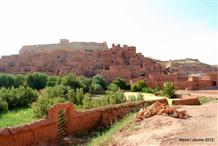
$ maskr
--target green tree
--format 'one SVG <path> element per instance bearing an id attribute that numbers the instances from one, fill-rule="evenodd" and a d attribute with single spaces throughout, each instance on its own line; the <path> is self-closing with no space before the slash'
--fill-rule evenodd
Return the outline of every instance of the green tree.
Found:
<path id="1" fill-rule="evenodd" d="M 25 75 L 19 74 L 15 75 L 14 76 L 14 87 L 17 88 L 20 86 L 24 86 L 25 84 Z"/>
<path id="2" fill-rule="evenodd" d="M 78 77 L 79 83 L 80 81 L 81 88 L 82 88 L 84 92 L 89 92 L 91 89 L 92 80 L 93 79 L 82 76 L 79 76 L 81 77 Z"/>
<path id="3" fill-rule="evenodd" d="M 108 101 L 109 104 L 117 104 L 126 102 L 126 99 L 124 93 L 120 90 L 116 90 L 118 91 L 113 92 L 115 91 L 107 91 L 106 93 L 106 97 Z"/>
<path id="4" fill-rule="evenodd" d="M 5 100 L 8 104 L 8 109 L 14 109 L 18 107 L 18 104 L 19 100 L 16 94 L 16 91 L 13 86 L 11 89 L 7 89 L 4 87 L 0 89 L 0 94 L 3 100 Z"/>
<path id="5" fill-rule="evenodd" d="M 130 85 L 123 79 L 118 77 L 117 79 L 116 77 L 115 81 L 114 79 L 112 83 L 116 84 L 120 89 L 126 90 L 130 90 Z"/>
<path id="6" fill-rule="evenodd" d="M 11 89 L 1 88 L 0 91 L 1 98 L 7 102 L 8 104 L 8 108 L 11 109 L 15 109 L 21 107 L 25 107 L 29 106 L 32 102 L 36 101 L 38 97 L 37 91 L 30 88 L 31 87 L 26 87 L 20 86 L 17 88 L 12 87 Z"/>
<path id="7" fill-rule="evenodd" d="M 83 100 L 87 94 L 90 94 L 88 93 L 84 93 L 83 89 L 81 88 L 74 90 L 70 90 L 68 91 L 68 95 L 69 101 L 76 105 L 81 105 L 82 107 L 83 103 Z"/>
<path id="8" fill-rule="evenodd" d="M 138 81 L 134 84 L 132 84 L 131 89 L 132 92 L 142 92 L 142 89 L 148 86 L 146 84 L 143 80 L 140 80 Z"/>
<path id="9" fill-rule="evenodd" d="M 0 74 L 0 89 L 2 87 L 9 88 L 13 86 L 14 86 L 14 79 L 13 75 L 5 74 Z"/>
<path id="10" fill-rule="evenodd" d="M 26 88 L 22 86 L 19 86 L 19 88 L 15 89 L 17 100 L 18 98 L 18 107 L 26 107 L 32 105 L 30 104 L 36 101 L 38 97 L 37 90 L 31 89 L 30 87 L 26 87 Z"/>
<path id="11" fill-rule="evenodd" d="M 48 115 L 48 112 L 50 108 L 54 105 L 58 103 L 62 103 L 65 102 L 65 99 L 60 97 L 50 98 L 45 95 L 41 95 L 37 101 L 32 104 L 33 112 L 33 113 L 35 116 L 36 117 L 41 118 Z"/>
<path id="12" fill-rule="evenodd" d="M 0 113 L 7 111 L 8 111 L 8 103 L 0 97 Z"/>
<path id="13" fill-rule="evenodd" d="M 67 100 L 68 98 L 67 94 L 68 92 L 69 87 L 68 87 L 61 85 L 55 85 L 57 86 L 50 87 L 46 87 L 44 92 L 46 92 L 43 94 L 46 94 L 48 98 L 54 98 L 59 97 L 63 98 Z"/>
<path id="14" fill-rule="evenodd" d="M 34 89 L 38 89 L 37 90 L 45 88 L 48 76 L 48 75 L 44 73 L 40 73 L 36 72 L 35 73 L 31 73 L 27 75 L 26 80 L 26 82 L 27 86 L 28 86 Z"/>
<path id="15" fill-rule="evenodd" d="M 114 92 L 119 90 L 120 89 L 117 84 L 113 83 L 109 84 L 108 88 L 107 86 L 108 90 L 113 91 L 114 91 Z"/>
<path id="16" fill-rule="evenodd" d="M 76 95 L 77 103 L 74 104 L 81 105 L 84 103 L 82 102 L 85 96 L 85 95 L 82 88 L 78 89 L 76 89 Z"/>
<path id="17" fill-rule="evenodd" d="M 82 86 L 81 82 L 80 82 L 75 74 L 70 74 L 68 75 L 67 75 L 63 77 L 62 76 L 61 83 L 62 85 L 71 87 L 73 89 L 81 88 Z"/>
<path id="18" fill-rule="evenodd" d="M 92 84 L 91 85 L 92 89 L 97 90 L 106 90 L 107 88 L 107 83 L 105 79 L 104 80 L 103 76 L 102 76 L 98 74 L 94 76 L 93 76 L 92 80 Z"/>
<path id="19" fill-rule="evenodd" d="M 60 84 L 60 79 L 61 81 L 60 77 L 56 76 L 49 76 L 47 80 L 46 85 L 48 87 L 52 87 Z"/>

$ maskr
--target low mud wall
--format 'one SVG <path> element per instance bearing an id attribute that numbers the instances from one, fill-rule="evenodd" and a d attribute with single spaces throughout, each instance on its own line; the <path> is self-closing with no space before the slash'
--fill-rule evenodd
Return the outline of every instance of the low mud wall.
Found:
<path id="1" fill-rule="evenodd" d="M 0 146 L 20 146 L 35 145 L 39 144 L 44 141 L 55 141 L 58 137 L 58 115 L 59 111 L 64 110 L 66 111 L 66 120 L 67 118 L 66 127 L 66 134 L 74 134 L 78 132 L 88 132 L 99 126 L 106 126 L 115 121 L 115 120 L 124 116 L 128 113 L 135 110 L 150 104 L 158 100 L 153 100 L 149 101 L 141 101 L 121 104 L 91 109 L 89 110 L 79 111 L 75 111 L 72 103 L 61 103 L 54 106 L 49 110 L 48 117 L 44 119 L 39 120 L 32 123 L 21 126 L 16 127 L 12 127 L 0 128 Z M 167 99 L 161 99 L 157 101 L 167 104 Z"/>
<path id="2" fill-rule="evenodd" d="M 198 97 L 194 96 L 183 96 L 182 98 L 178 99 L 173 99 L 172 101 L 172 105 L 200 105 L 200 101 L 199 101 Z"/>

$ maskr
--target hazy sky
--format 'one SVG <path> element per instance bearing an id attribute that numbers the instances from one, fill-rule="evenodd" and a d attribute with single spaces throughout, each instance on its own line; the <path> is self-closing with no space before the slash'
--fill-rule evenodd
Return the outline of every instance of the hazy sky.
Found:
<path id="1" fill-rule="evenodd" d="M 101 42 L 106 41 L 109 47 L 114 43 L 133 45 L 137 47 L 137 52 L 141 52 L 146 56 L 163 60 L 183 58 L 196 58 L 204 62 L 212 64 L 218 64 L 218 47 L 217 18 L 217 0 L 0 0 L 0 55 L 16 54 L 23 45 L 39 44 L 46 43 L 57 43 L 60 38 L 66 38 L 72 41 L 90 41 Z"/>

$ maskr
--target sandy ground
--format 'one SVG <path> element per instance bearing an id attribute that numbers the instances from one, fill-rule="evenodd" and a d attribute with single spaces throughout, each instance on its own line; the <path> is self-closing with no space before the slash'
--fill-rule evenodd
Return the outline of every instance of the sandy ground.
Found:
<path id="1" fill-rule="evenodd" d="M 137 124 L 133 122 L 128 125 L 124 127 L 117 133 L 113 136 L 112 141 L 109 145 L 118 146 L 150 146 L 148 145 L 157 146 L 165 146 L 170 145 L 177 146 L 181 146 L 210 145 L 218 145 L 218 123 L 217 119 L 218 111 L 218 103 L 217 101 L 198 106 L 184 106 L 178 107 L 178 110 L 186 110 L 191 117 L 187 119 L 178 119 L 171 117 L 166 116 L 158 115 L 148 118 Z"/>
<path id="2" fill-rule="evenodd" d="M 187 95 L 186 94 L 197 96 L 204 96 L 214 98 L 218 98 L 218 90 L 177 90 L 176 93 L 181 94 Z"/>

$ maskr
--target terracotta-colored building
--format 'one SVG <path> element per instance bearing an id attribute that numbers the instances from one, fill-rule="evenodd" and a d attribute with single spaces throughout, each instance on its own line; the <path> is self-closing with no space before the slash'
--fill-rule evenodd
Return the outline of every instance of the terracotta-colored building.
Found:
<path id="1" fill-rule="evenodd" d="M 25 46 L 20 50 L 20 54 L 16 55 L 7 56 L 3 56 L 0 60 L 0 72 L 15 73 L 41 72 L 45 72 L 49 74 L 56 75 L 63 75 L 68 73 L 73 72 L 79 75 L 90 76 L 97 74 L 101 74 L 109 81 L 110 81 L 117 77 L 121 77 L 125 79 L 133 79 L 142 76 L 147 76 L 151 74 L 161 73 L 163 70 L 160 65 L 151 59 L 145 57 L 140 53 L 136 53 L 136 47 L 132 46 L 123 45 L 123 48 L 119 45 L 112 45 L 112 48 L 108 48 L 105 42 L 101 43 L 87 42 L 70 42 L 67 40 L 63 39 L 57 44 L 33 45 L 29 46 Z"/>
<path id="2" fill-rule="evenodd" d="M 8 56 L 3 56 L 0 60 L 0 72 L 13 73 L 43 72 L 53 75 L 62 75 L 70 73 L 76 73 L 76 74 L 90 77 L 97 74 L 101 74 L 105 77 L 107 81 L 111 81 L 118 76 L 127 80 L 131 80 L 132 83 L 138 80 L 144 80 L 152 87 L 163 85 L 167 81 L 173 82 L 178 89 L 197 89 L 206 87 L 217 86 L 217 72 L 207 73 L 193 76 L 189 76 L 182 74 L 180 74 L 182 67 L 178 73 L 174 72 L 170 72 L 157 61 L 143 56 L 141 53 L 136 53 L 136 47 L 132 46 L 123 45 L 123 46 L 112 44 L 112 48 L 108 48 L 106 42 L 99 43 L 93 42 L 71 42 L 65 39 L 61 39 L 60 43 L 54 44 L 31 45 L 25 46 L 20 50 L 20 54 Z"/>
<path id="3" fill-rule="evenodd" d="M 213 87 L 217 86 L 218 80 L 218 72 L 210 72 L 212 73 L 208 73 L 197 75 L 185 76 L 181 76 L 177 74 L 163 74 L 149 75 L 149 77 L 148 78 L 144 78 L 142 77 L 131 80 L 131 83 L 133 83 L 137 81 L 138 80 L 144 80 L 149 86 L 155 88 L 153 87 L 161 86 L 166 82 L 171 82 L 175 85 L 177 89 L 204 89 L 209 87 Z"/>

